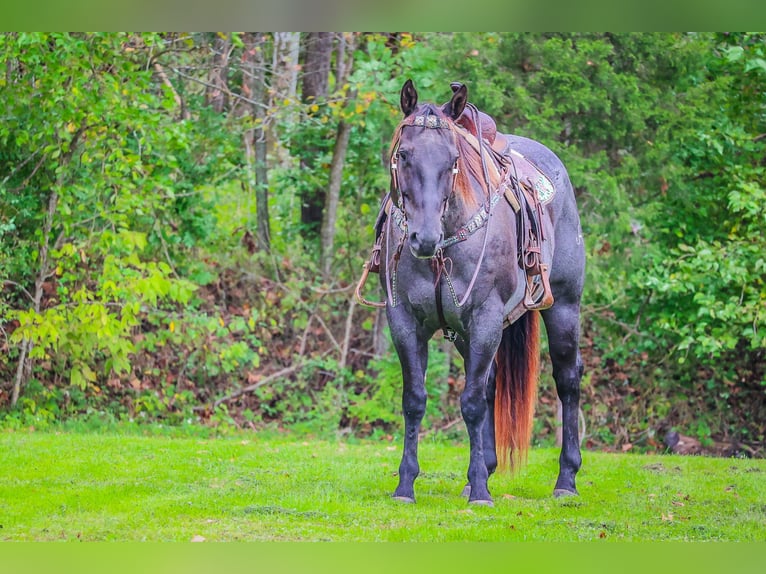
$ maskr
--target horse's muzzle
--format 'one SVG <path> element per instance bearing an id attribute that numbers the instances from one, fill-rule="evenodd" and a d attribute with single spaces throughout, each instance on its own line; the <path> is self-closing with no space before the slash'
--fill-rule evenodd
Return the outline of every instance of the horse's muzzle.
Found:
<path id="1" fill-rule="evenodd" d="M 409 235 L 409 244 L 411 252 L 416 258 L 423 259 L 430 259 L 435 255 L 438 247 L 442 239 L 443 235 L 440 235 L 433 239 L 427 239 L 421 234 L 414 232 Z"/>

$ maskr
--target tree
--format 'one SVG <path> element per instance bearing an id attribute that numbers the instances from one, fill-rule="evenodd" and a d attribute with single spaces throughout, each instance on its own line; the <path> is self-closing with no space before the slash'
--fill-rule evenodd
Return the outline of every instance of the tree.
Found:
<path id="1" fill-rule="evenodd" d="M 0 53 L 7 65 L 0 114 L 7 119 L 0 128 L 0 154 L 9 169 L 0 189 L 0 209 L 5 224 L 5 240 L 23 247 L 33 264 L 22 267 L 6 259 L 0 268 L 5 281 L 31 296 L 3 310 L 5 321 L 11 320 L 16 327 L 8 339 L 19 347 L 11 400 L 15 404 L 34 370 L 34 362 L 51 361 L 58 376 L 65 376 L 72 386 L 84 390 L 98 378 L 92 367 L 99 357 L 106 373 L 128 371 L 134 346 L 130 332 L 140 322 L 139 309 L 163 301 L 188 302 L 194 287 L 175 273 L 161 223 L 172 216 L 177 230 L 189 204 L 177 180 L 182 172 L 187 186 L 195 185 L 195 173 L 203 180 L 220 160 L 198 153 L 207 146 L 193 134 L 196 124 L 167 113 L 177 107 L 177 101 L 169 86 L 156 82 L 146 53 L 163 42 L 158 35 L 98 34 L 20 34 L 0 36 Z"/>
<path id="2" fill-rule="evenodd" d="M 270 250 L 270 223 L 268 205 L 268 169 L 267 146 L 267 130 L 266 126 L 269 106 L 266 79 L 267 75 L 265 54 L 266 42 L 266 35 L 261 33 L 246 33 L 244 37 L 243 72 L 243 91 L 251 100 L 251 111 L 253 119 L 253 128 L 244 133 L 244 139 L 248 164 L 256 177 L 254 183 L 256 199 L 256 235 L 258 245 L 265 250 Z"/>
<path id="3" fill-rule="evenodd" d="M 334 38 L 335 34 L 327 32 L 311 32 L 304 35 L 304 59 L 302 81 L 302 99 L 308 110 L 308 119 L 314 118 L 319 114 L 326 113 L 325 106 L 328 89 Z M 301 221 L 305 228 L 310 234 L 315 236 L 319 233 L 321 225 L 326 192 L 324 187 L 308 187 L 301 192 Z M 299 152 L 301 169 L 310 172 L 319 168 L 316 158 L 322 149 L 314 142 L 307 142 Z"/>
<path id="4" fill-rule="evenodd" d="M 233 47 L 230 33 L 217 33 L 214 37 L 211 49 L 212 51 L 212 65 L 209 70 L 207 90 L 205 95 L 207 104 L 211 106 L 216 112 L 221 113 L 226 109 L 227 105 L 229 90 L 228 84 L 229 70 L 229 63 L 230 57 Z"/>
<path id="5" fill-rule="evenodd" d="M 341 92 L 345 91 L 340 110 L 329 173 L 325 204 L 323 209 L 321 231 L 321 268 L 325 276 L 329 276 L 332 260 L 338 207 L 343 179 L 343 171 L 352 127 L 351 123 L 345 116 L 345 107 L 351 104 L 355 99 L 355 90 L 345 87 L 353 67 L 353 55 L 355 47 L 355 39 L 352 34 L 347 38 L 343 34 L 338 46 L 336 59 L 337 65 L 336 74 L 337 82 Z"/>

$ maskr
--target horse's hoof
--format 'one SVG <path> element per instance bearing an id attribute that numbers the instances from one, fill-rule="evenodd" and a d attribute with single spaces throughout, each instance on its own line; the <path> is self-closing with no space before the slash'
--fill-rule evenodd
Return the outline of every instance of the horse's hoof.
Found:
<path id="1" fill-rule="evenodd" d="M 491 500 L 476 499 L 478 500 L 474 500 L 468 502 L 471 505 L 477 506 L 494 507 L 494 502 Z"/>
<path id="2" fill-rule="evenodd" d="M 471 488 L 470 484 L 466 484 L 461 493 L 461 496 L 465 498 L 470 498 Z"/>
<path id="3" fill-rule="evenodd" d="M 553 496 L 556 498 L 568 497 L 573 496 L 577 496 L 580 494 L 576 490 L 574 491 L 569 490 L 565 489 L 557 488 L 553 492 Z"/>
<path id="4" fill-rule="evenodd" d="M 393 499 L 401 502 L 409 504 L 413 504 L 415 503 L 415 499 L 413 497 L 403 496 L 392 496 Z"/>

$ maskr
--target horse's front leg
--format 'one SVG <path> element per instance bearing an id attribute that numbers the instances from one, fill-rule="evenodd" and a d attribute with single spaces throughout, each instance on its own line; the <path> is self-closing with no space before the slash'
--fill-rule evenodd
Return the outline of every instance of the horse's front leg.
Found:
<path id="1" fill-rule="evenodd" d="M 426 406 L 427 396 L 425 386 L 425 374 L 427 365 L 429 336 L 418 332 L 418 328 L 409 320 L 409 327 L 403 328 L 394 321 L 390 321 L 392 336 L 401 364 L 403 380 L 402 405 L 405 429 L 403 452 L 399 470 L 399 483 L 393 495 L 395 499 L 407 502 L 415 502 L 414 482 L 419 473 L 418 454 L 418 437 Z"/>
<path id="2" fill-rule="evenodd" d="M 482 426 L 482 447 L 485 463 L 489 478 L 495 471 L 498 464 L 496 449 L 494 419 L 495 389 L 496 385 L 495 382 L 496 366 L 493 359 L 490 363 L 490 368 L 487 379 L 486 391 L 487 411 L 485 422 Z M 458 349 L 463 357 L 468 357 L 468 350 L 461 338 L 456 343 Z M 468 481 L 461 492 L 461 496 L 469 499 L 471 492 L 470 484 Z"/>
<path id="3" fill-rule="evenodd" d="M 488 397 L 489 377 L 492 371 L 493 360 L 500 341 L 501 329 L 497 329 L 497 335 L 493 336 L 485 332 L 481 338 L 473 338 L 467 347 L 465 358 L 466 372 L 466 385 L 461 397 L 461 412 L 468 431 L 470 446 L 470 457 L 467 475 L 468 481 L 469 503 L 492 505 L 492 499 L 488 489 L 488 477 L 497 465 L 495 450 L 492 413 L 490 413 Z"/>

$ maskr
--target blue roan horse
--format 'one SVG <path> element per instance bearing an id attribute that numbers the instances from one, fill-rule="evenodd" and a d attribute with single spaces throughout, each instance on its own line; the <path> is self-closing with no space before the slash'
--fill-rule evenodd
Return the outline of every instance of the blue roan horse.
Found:
<path id="1" fill-rule="evenodd" d="M 545 322 L 556 388 L 562 404 L 563 441 L 554 496 L 577 494 L 575 476 L 581 465 L 578 431 L 579 388 L 583 368 L 578 346 L 580 300 L 583 287 L 585 258 L 580 223 L 572 186 L 562 162 L 546 146 L 524 137 L 495 133 L 494 122 L 467 102 L 467 87 L 454 83 L 452 99 L 444 105 L 421 103 L 410 79 L 402 87 L 400 103 L 404 118 L 395 132 L 391 148 L 391 191 L 375 226 L 379 237 L 356 294 L 359 298 L 368 270 L 379 271 L 392 338 L 400 360 L 403 378 L 404 444 L 395 499 L 414 502 L 414 482 L 419 473 L 418 436 L 426 404 L 425 382 L 429 340 L 439 328 L 454 342 L 465 362 L 465 387 L 459 400 L 470 441 L 470 457 L 465 490 L 471 503 L 492 505 L 487 479 L 499 467 L 523 463 L 529 445 L 539 369 L 539 315 Z"/>

